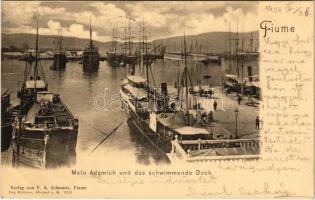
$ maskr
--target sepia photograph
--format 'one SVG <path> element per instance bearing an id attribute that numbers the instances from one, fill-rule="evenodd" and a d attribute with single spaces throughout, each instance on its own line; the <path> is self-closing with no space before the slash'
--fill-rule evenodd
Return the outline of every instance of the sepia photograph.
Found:
<path id="1" fill-rule="evenodd" d="M 303 31 L 295 26 L 297 18 L 310 19 L 313 4 L 302 4 L 283 2 L 233 1 L 41 1 L 2 1 L 1 44 L 1 168 L 16 173 L 28 170 L 32 173 L 46 171 L 50 173 L 66 173 L 73 177 L 97 174 L 106 175 L 106 180 L 117 172 L 116 166 L 129 168 L 123 175 L 129 176 L 130 170 L 137 169 L 134 175 L 149 174 L 138 171 L 138 167 L 153 170 L 164 168 L 179 171 L 187 165 L 201 168 L 194 171 L 196 176 L 219 177 L 226 180 L 208 169 L 230 170 L 225 177 L 233 177 L 232 169 L 258 171 L 262 172 L 283 169 L 273 162 L 283 162 L 280 158 L 272 159 L 267 156 L 283 152 L 300 152 L 293 146 L 300 143 L 297 138 L 288 140 L 295 132 L 284 132 L 289 125 L 302 128 L 312 125 L 303 120 L 302 111 L 292 116 L 295 120 L 283 124 L 287 119 L 288 113 L 297 111 L 300 103 L 305 100 L 301 94 L 312 79 L 304 78 L 299 66 L 305 66 L 313 57 L 313 51 L 306 52 L 311 40 L 304 35 L 314 30 Z M 225 185 L 208 195 L 201 191 L 206 189 L 188 187 L 186 197 L 246 197 L 270 195 L 294 196 L 280 184 L 281 192 L 269 191 L 272 187 L 264 183 L 260 192 L 247 191 L 240 185 L 236 196 Z M 305 137 L 309 130 L 298 134 L 310 143 L 310 137 Z M 15 189 L 12 185 L 7 194 L 14 196 Z M 153 197 L 143 194 L 128 197 Z M 281 41 L 282 34 L 291 39 Z M 296 96 L 286 97 L 293 92 L 298 92 Z M 295 50 L 295 46 L 305 49 L 305 51 Z M 280 155 L 288 162 L 292 157 L 285 157 Z M 311 119 L 313 115 L 307 115 L 307 120 Z M 295 15 L 299 16 L 289 24 Z M 74 191 L 80 187 L 74 186 Z M 139 186 L 139 191 L 145 190 Z"/>
<path id="2" fill-rule="evenodd" d="M 94 151 L 127 151 L 135 157 L 135 161 L 146 165 L 155 162 L 170 163 L 174 160 L 191 161 L 210 161 L 216 159 L 259 159 L 259 131 L 263 123 L 259 115 L 259 107 L 261 100 L 259 81 L 259 56 L 258 31 L 245 20 L 257 15 L 257 3 L 199 2 L 194 6 L 208 5 L 202 10 L 215 10 L 215 16 L 192 12 L 195 8 L 189 6 L 188 2 L 175 3 L 143 2 L 77 2 L 75 6 L 70 2 L 3 2 L 2 55 L 2 152 L 3 158 L 13 156 L 2 164 L 23 165 L 39 168 L 47 168 L 74 164 L 77 156 L 76 150 L 90 152 L 92 157 Z M 161 10 L 161 16 L 153 16 L 154 9 Z"/>

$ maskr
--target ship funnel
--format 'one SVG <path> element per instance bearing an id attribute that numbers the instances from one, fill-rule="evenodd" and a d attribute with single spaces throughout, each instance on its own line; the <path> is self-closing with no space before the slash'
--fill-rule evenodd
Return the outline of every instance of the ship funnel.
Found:
<path id="1" fill-rule="evenodd" d="M 253 81 L 252 74 L 252 67 L 250 66 L 248 66 L 247 69 L 248 74 L 249 82 L 252 82 Z"/>
<path id="2" fill-rule="evenodd" d="M 161 84 L 161 91 L 162 95 L 167 96 L 168 95 L 168 91 L 167 84 L 168 83 L 164 82 L 162 83 Z"/>

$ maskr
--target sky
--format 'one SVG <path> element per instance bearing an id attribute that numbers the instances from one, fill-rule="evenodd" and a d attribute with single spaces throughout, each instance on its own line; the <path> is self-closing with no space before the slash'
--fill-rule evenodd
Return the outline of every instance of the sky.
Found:
<path id="1" fill-rule="evenodd" d="M 83 38 L 89 38 L 89 34 L 90 18 L 93 31 L 93 39 L 104 42 L 112 39 L 113 28 L 117 28 L 117 35 L 120 39 L 124 37 L 124 32 L 130 20 L 132 34 L 135 38 L 139 38 L 141 34 L 140 27 L 144 24 L 148 40 L 177 36 L 185 34 L 192 35 L 215 31 L 228 31 L 230 23 L 231 31 L 235 32 L 237 28 L 237 20 L 238 22 L 238 31 L 243 32 L 254 31 L 258 30 L 258 23 L 257 2 L 230 2 L 226 1 L 214 2 L 208 2 L 204 1 L 196 2 L 187 1 L 183 2 L 178 1 L 166 2 L 154 2 L 120 1 L 116 2 L 104 1 L 86 2 L 82 1 L 78 2 L 72 1 L 52 2 L 28 1 L 2 1 L 2 32 L 7 33 L 36 33 L 36 17 L 39 22 L 39 33 L 43 35 L 57 35 L 61 32 L 63 36 L 67 36 Z"/>

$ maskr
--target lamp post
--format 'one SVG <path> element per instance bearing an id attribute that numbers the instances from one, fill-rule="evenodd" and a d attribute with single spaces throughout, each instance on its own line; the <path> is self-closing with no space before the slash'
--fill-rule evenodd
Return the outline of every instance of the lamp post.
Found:
<path id="1" fill-rule="evenodd" d="M 235 139 L 238 139 L 237 124 L 237 121 L 239 110 L 236 108 L 234 112 L 235 113 L 236 121 L 235 120 L 236 124 L 235 135 Z"/>

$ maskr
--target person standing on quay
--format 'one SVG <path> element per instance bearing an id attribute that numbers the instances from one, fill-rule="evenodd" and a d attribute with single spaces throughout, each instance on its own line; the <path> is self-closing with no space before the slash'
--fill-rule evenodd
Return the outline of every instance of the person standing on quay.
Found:
<path id="1" fill-rule="evenodd" d="M 213 107 L 216 112 L 217 109 L 217 104 L 216 100 L 214 100 Z"/>
<path id="2" fill-rule="evenodd" d="M 211 122 L 214 122 L 213 112 L 211 111 L 210 110 L 208 117 L 209 124 L 211 125 Z"/>
<path id="3" fill-rule="evenodd" d="M 259 124 L 260 126 L 260 120 L 258 115 L 256 118 L 256 126 L 255 127 L 258 131 L 260 129 Z"/>
<path id="4" fill-rule="evenodd" d="M 237 99 L 239 106 L 241 103 L 242 97 L 239 95 L 238 95 Z"/>

